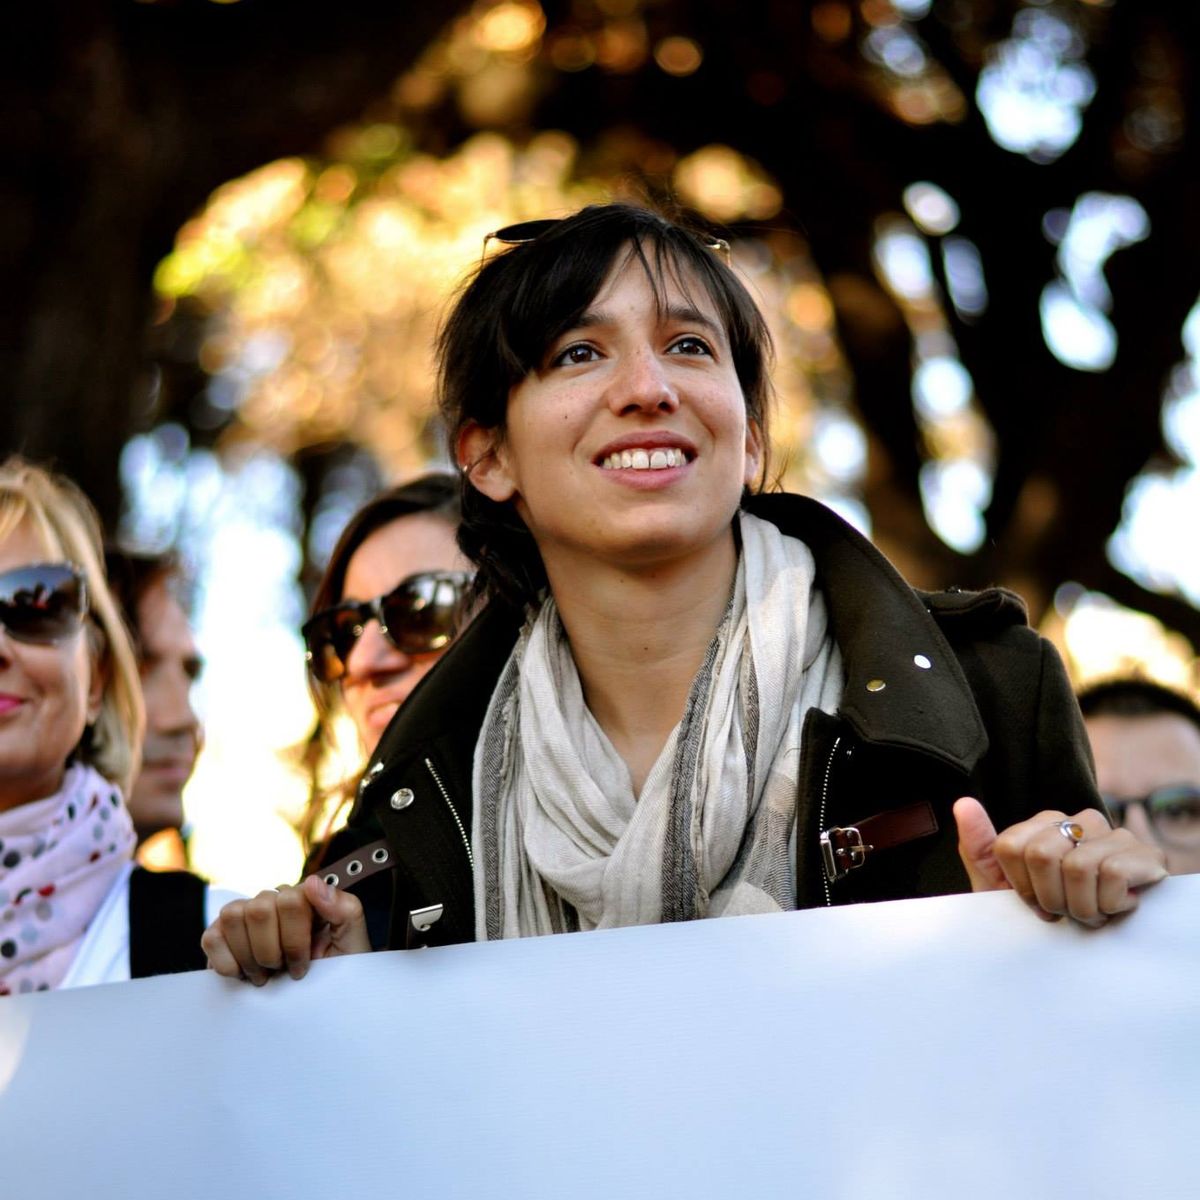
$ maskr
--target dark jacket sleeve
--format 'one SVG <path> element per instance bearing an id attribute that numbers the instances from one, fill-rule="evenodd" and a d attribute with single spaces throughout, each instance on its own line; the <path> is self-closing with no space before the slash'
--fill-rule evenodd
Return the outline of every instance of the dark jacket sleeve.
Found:
<path id="1" fill-rule="evenodd" d="M 1071 814 L 1088 807 L 1104 809 L 1096 788 L 1093 760 L 1082 717 L 1059 654 L 1049 642 L 1043 641 L 1042 668 L 1034 748 L 1038 765 L 1037 777 L 1040 785 L 1035 810 L 1056 809 Z"/>
<path id="2" fill-rule="evenodd" d="M 1052 644 L 1025 626 L 1015 626 L 956 649 L 971 683 L 989 738 L 989 747 L 971 780 L 999 830 L 1049 808 L 1073 813 L 1088 806 L 1104 811 L 1096 788 L 1086 733 L 1063 664 Z"/>

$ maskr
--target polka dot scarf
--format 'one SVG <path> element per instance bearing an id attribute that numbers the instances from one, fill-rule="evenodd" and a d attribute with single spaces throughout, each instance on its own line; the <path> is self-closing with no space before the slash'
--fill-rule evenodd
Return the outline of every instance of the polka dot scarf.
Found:
<path id="1" fill-rule="evenodd" d="M 59 793 L 0 813 L 0 996 L 55 988 L 65 976 L 88 927 L 125 865 L 130 861 L 137 839 L 118 788 L 90 767 L 77 764 L 67 770 Z"/>

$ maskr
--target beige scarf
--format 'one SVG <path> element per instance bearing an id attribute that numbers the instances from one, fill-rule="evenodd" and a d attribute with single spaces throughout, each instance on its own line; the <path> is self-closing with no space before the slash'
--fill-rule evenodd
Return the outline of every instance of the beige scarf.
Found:
<path id="1" fill-rule="evenodd" d="M 473 795 L 477 937 L 482 940 L 794 908 L 792 853 L 802 722 L 810 707 L 833 713 L 843 689 L 843 672 L 807 547 L 756 517 L 740 514 L 741 552 L 731 603 L 696 677 L 682 717 L 635 798 L 627 767 L 585 705 L 580 681 L 554 601 L 548 598 L 526 625 L 494 692 L 475 751 Z"/>

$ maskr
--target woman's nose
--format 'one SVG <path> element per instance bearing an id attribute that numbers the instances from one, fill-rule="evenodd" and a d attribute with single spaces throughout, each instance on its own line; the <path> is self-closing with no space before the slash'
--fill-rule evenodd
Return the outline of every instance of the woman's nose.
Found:
<path id="1" fill-rule="evenodd" d="M 350 677 L 363 676 L 382 670 L 395 672 L 407 669 L 411 664 L 410 657 L 394 646 L 383 632 L 380 622 L 372 617 L 366 621 L 362 633 L 353 646 L 346 660 L 347 673 Z"/>
<path id="2" fill-rule="evenodd" d="M 619 359 L 609 390 L 609 402 L 611 410 L 619 414 L 638 411 L 671 413 L 679 407 L 678 395 L 659 356 L 649 347 L 644 347 Z"/>

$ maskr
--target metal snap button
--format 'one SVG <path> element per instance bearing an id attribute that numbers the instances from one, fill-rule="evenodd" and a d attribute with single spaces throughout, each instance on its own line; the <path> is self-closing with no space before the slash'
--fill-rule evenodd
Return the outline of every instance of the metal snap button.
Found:
<path id="1" fill-rule="evenodd" d="M 919 668 L 925 670 L 931 669 L 932 663 L 930 659 L 923 654 L 916 654 L 913 659 L 914 664 Z"/>
<path id="2" fill-rule="evenodd" d="M 886 682 L 880 679 L 872 679 L 866 683 L 866 689 L 870 692 L 874 693 L 882 691 L 887 687 Z"/>
<path id="3" fill-rule="evenodd" d="M 382 761 L 377 761 L 364 774 L 358 785 L 358 793 L 363 792 L 370 783 L 382 772 L 384 765 Z"/>
<path id="4" fill-rule="evenodd" d="M 401 788 L 392 794 L 389 802 L 392 809 L 397 810 L 401 810 L 411 805 L 414 799 L 414 792 L 408 788 Z"/>

